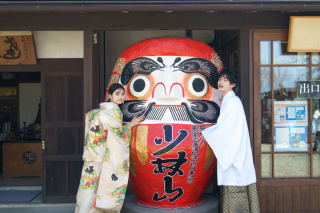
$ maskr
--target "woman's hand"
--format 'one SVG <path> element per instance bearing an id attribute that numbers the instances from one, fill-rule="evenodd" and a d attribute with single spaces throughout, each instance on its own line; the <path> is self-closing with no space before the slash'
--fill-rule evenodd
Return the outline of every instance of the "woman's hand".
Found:
<path id="1" fill-rule="evenodd" d="M 145 117 L 145 115 L 144 117 L 143 115 L 138 117 L 136 116 L 132 119 L 130 123 L 130 127 L 133 127 L 139 124 L 143 121 L 144 121 Z"/>
<path id="2" fill-rule="evenodd" d="M 198 142 L 200 146 L 203 146 L 207 143 L 201 131 L 202 130 L 198 130 L 198 134 L 200 135 L 198 139 Z"/>

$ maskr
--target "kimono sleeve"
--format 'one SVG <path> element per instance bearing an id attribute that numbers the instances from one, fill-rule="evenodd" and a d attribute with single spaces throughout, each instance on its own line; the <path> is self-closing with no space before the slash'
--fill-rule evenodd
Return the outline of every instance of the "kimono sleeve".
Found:
<path id="1" fill-rule="evenodd" d="M 107 126 L 109 131 L 111 131 L 118 137 L 124 140 L 129 141 L 131 137 L 131 128 L 130 124 L 128 124 L 122 125 L 122 114 L 119 108 L 112 108 L 114 109 L 110 110 L 110 116 L 114 119 L 118 121 L 119 122 L 108 122 Z"/>
<path id="2" fill-rule="evenodd" d="M 105 134 L 102 131 L 103 125 L 102 127 L 100 112 L 96 110 L 93 110 L 86 114 L 85 127 L 86 134 L 85 137 L 85 144 L 83 156 L 83 160 L 88 161 L 93 161 L 100 162 L 101 157 L 104 155 L 104 151 L 103 147 L 106 140 Z"/>
<path id="3" fill-rule="evenodd" d="M 241 146 L 242 140 L 245 134 L 245 129 L 243 119 L 241 104 L 236 101 L 230 101 L 227 105 L 225 109 L 221 112 L 220 116 L 216 125 L 205 130 L 201 132 L 212 149 L 219 163 L 225 171 L 227 169 L 234 163 L 237 154 Z"/>

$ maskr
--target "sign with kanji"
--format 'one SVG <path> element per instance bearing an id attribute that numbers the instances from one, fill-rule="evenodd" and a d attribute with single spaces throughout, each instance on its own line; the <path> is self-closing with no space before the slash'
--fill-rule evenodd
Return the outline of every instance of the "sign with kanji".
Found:
<path id="1" fill-rule="evenodd" d="M 320 81 L 298 81 L 297 84 L 297 94 L 298 98 L 311 99 L 309 98 L 316 99 L 320 99 Z"/>
<path id="2" fill-rule="evenodd" d="M 298 81 L 297 84 L 297 90 L 298 98 L 307 98 L 320 99 L 320 81 Z"/>
<path id="3" fill-rule="evenodd" d="M 34 43 L 32 33 L 31 31 L 22 31 L 24 32 L 16 31 L 9 31 L 11 32 L 2 31 L 0 34 L 0 65 L 31 65 L 37 63 Z"/>
<path id="4" fill-rule="evenodd" d="M 138 197 L 134 201 L 140 205 L 152 207 L 158 207 L 171 209 L 185 207 L 193 207 L 199 205 L 204 202 L 202 195 L 210 183 L 213 169 L 215 163 L 214 154 L 210 155 L 211 149 L 208 145 L 200 146 L 198 142 L 199 131 L 211 126 L 207 124 L 170 124 L 140 124 L 133 128 L 133 133 L 130 144 L 131 149 L 130 164 L 130 178 L 129 185 L 134 191 Z"/>

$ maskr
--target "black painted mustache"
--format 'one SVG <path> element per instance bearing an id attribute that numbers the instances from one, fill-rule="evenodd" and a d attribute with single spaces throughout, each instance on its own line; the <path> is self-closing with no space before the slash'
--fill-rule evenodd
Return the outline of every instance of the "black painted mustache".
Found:
<path id="1" fill-rule="evenodd" d="M 193 123 L 201 123 L 205 122 L 210 123 L 217 123 L 217 120 L 220 114 L 220 108 L 216 103 L 212 101 L 200 100 L 190 100 L 189 98 L 188 102 L 189 102 L 191 106 L 188 106 L 185 102 L 181 103 L 181 105 L 184 105 L 190 118 Z"/>
<path id="2" fill-rule="evenodd" d="M 124 101 L 124 102 L 120 107 L 123 114 L 123 122 L 130 122 L 135 116 L 139 116 L 148 114 L 152 107 L 155 103 L 149 103 L 146 107 L 146 101 L 134 100 L 132 101 Z"/>
<path id="3" fill-rule="evenodd" d="M 206 123 L 216 123 L 220 113 L 220 107 L 216 103 L 212 101 L 202 100 L 194 100 L 188 99 L 187 102 L 182 102 L 181 105 L 185 107 L 169 106 L 159 106 L 155 107 L 156 103 L 154 102 L 148 103 L 144 100 L 125 101 L 121 107 L 123 115 L 123 122 L 130 122 L 134 116 L 139 116 L 144 115 L 146 118 L 146 120 L 161 120 L 166 111 L 169 109 L 172 116 L 175 121 L 190 121 L 195 124 Z"/>

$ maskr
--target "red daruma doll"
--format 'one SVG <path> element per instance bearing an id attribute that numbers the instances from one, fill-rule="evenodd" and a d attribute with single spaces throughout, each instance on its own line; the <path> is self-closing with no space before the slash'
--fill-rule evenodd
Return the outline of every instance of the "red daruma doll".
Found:
<path id="1" fill-rule="evenodd" d="M 137 196 L 133 200 L 140 205 L 161 208 L 184 208 L 198 206 L 206 200 L 202 196 L 212 179 L 212 173 L 216 160 L 210 146 L 198 146 L 198 130 L 203 129 L 215 124 L 219 115 L 220 107 L 219 99 L 221 95 L 217 88 L 218 74 L 223 68 L 222 62 L 216 52 L 210 47 L 202 42 L 187 38 L 157 38 L 145 40 L 132 45 L 121 54 L 113 71 L 109 85 L 116 82 L 122 84 L 125 88 L 125 100 L 121 108 L 124 122 L 130 122 L 134 116 L 145 115 L 145 121 L 133 128 L 130 144 L 130 175 L 129 186 Z"/>

